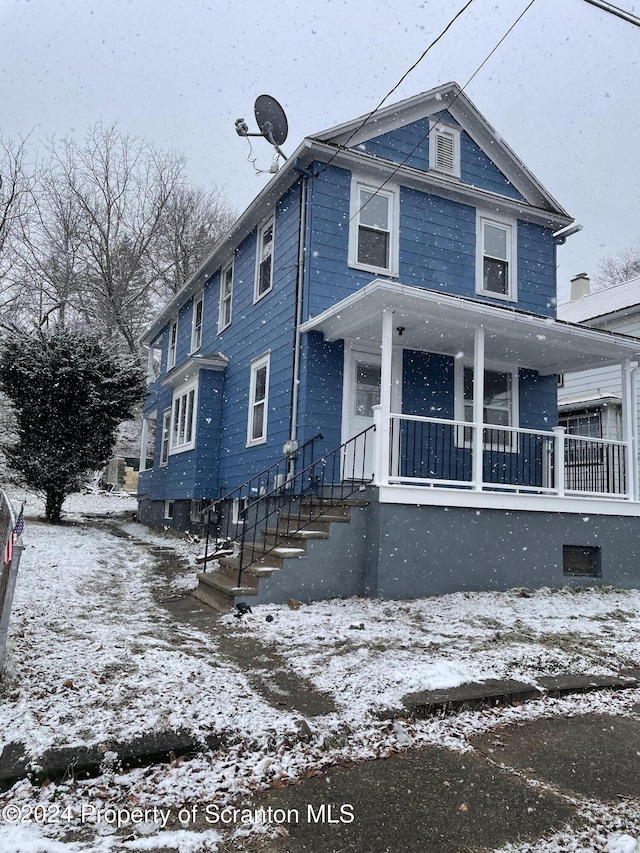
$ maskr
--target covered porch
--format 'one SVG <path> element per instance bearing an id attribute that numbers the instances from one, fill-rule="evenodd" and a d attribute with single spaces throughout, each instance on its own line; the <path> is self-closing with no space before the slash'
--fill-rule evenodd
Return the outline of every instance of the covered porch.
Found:
<path id="1" fill-rule="evenodd" d="M 301 332 L 319 331 L 327 341 L 344 340 L 347 350 L 354 347 L 374 353 L 379 365 L 379 402 L 369 408 L 375 428 L 374 441 L 368 441 L 368 467 L 381 502 L 562 512 L 589 511 L 612 515 L 640 515 L 637 457 L 635 381 L 640 343 L 636 338 L 604 332 L 492 304 L 380 280 L 376 280 L 302 325 Z M 570 435 L 557 425 L 556 378 L 561 373 L 615 364 L 621 367 L 623 440 Z M 402 392 L 407 353 L 431 353 L 432 360 L 441 357 L 446 368 L 444 406 L 426 405 L 428 393 L 417 407 Z M 346 419 L 349 403 L 346 389 L 343 410 L 343 439 L 350 438 L 359 419 Z M 521 396 L 527 398 L 527 418 Z"/>

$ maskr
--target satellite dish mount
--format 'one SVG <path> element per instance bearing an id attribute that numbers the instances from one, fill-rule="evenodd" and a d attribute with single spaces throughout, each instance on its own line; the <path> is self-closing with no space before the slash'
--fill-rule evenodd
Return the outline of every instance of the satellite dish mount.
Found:
<path id="1" fill-rule="evenodd" d="M 284 110 L 277 100 L 269 95 L 263 94 L 256 99 L 254 107 L 254 113 L 260 132 L 250 133 L 248 126 L 243 118 L 236 119 L 235 126 L 237 134 L 243 137 L 263 137 L 273 146 L 276 151 L 285 161 L 288 159 L 280 147 L 286 140 L 288 133 L 288 123 Z"/>

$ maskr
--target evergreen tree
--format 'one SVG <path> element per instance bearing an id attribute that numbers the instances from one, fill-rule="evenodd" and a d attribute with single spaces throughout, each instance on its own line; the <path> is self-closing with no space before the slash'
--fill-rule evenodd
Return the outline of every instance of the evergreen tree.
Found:
<path id="1" fill-rule="evenodd" d="M 85 472 L 103 467 L 109 458 L 119 423 L 130 417 L 144 396 L 144 373 L 136 359 L 117 354 L 94 335 L 59 327 L 27 334 L 14 334 L 6 339 L 0 353 L 0 387 L 12 403 L 17 425 L 17 440 L 7 443 L 5 449 L 8 461 L 29 488 L 46 497 L 46 519 L 54 524 L 60 521 L 62 505 L 68 495 L 79 489 Z"/>

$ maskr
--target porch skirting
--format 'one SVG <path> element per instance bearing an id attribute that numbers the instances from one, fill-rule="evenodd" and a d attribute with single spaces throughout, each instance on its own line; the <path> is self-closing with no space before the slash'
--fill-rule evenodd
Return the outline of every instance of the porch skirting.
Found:
<path id="1" fill-rule="evenodd" d="M 598 585 L 632 588 L 640 586 L 640 519 L 592 512 L 584 513 L 492 509 L 449 506 L 423 506 L 383 503 L 374 500 L 366 507 L 352 509 L 351 524 L 333 524 L 330 539 L 307 542 L 307 555 L 285 561 L 282 570 L 261 584 L 256 603 L 284 604 L 292 596 L 304 602 L 357 595 L 375 598 L 409 599 L 461 591 L 496 591 L 519 587 L 527 588 Z M 599 561 L 599 576 L 576 576 L 563 573 L 564 547 L 596 549 Z"/>

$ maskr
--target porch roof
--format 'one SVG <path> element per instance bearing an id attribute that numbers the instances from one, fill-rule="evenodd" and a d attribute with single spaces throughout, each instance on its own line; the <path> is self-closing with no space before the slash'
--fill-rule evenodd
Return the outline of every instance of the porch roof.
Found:
<path id="1" fill-rule="evenodd" d="M 394 343 L 410 349 L 442 353 L 455 356 L 461 353 L 472 357 L 474 349 L 474 330 L 481 326 L 485 328 L 485 356 L 487 360 L 534 369 L 543 375 L 589 369 L 619 363 L 626 359 L 637 360 L 640 349 L 640 339 L 590 328 L 500 306 L 380 279 L 376 280 L 301 325 L 301 332 L 320 331 L 327 340 L 349 339 L 367 343 L 381 343 L 382 324 L 381 315 L 384 309 L 393 311 Z"/>

